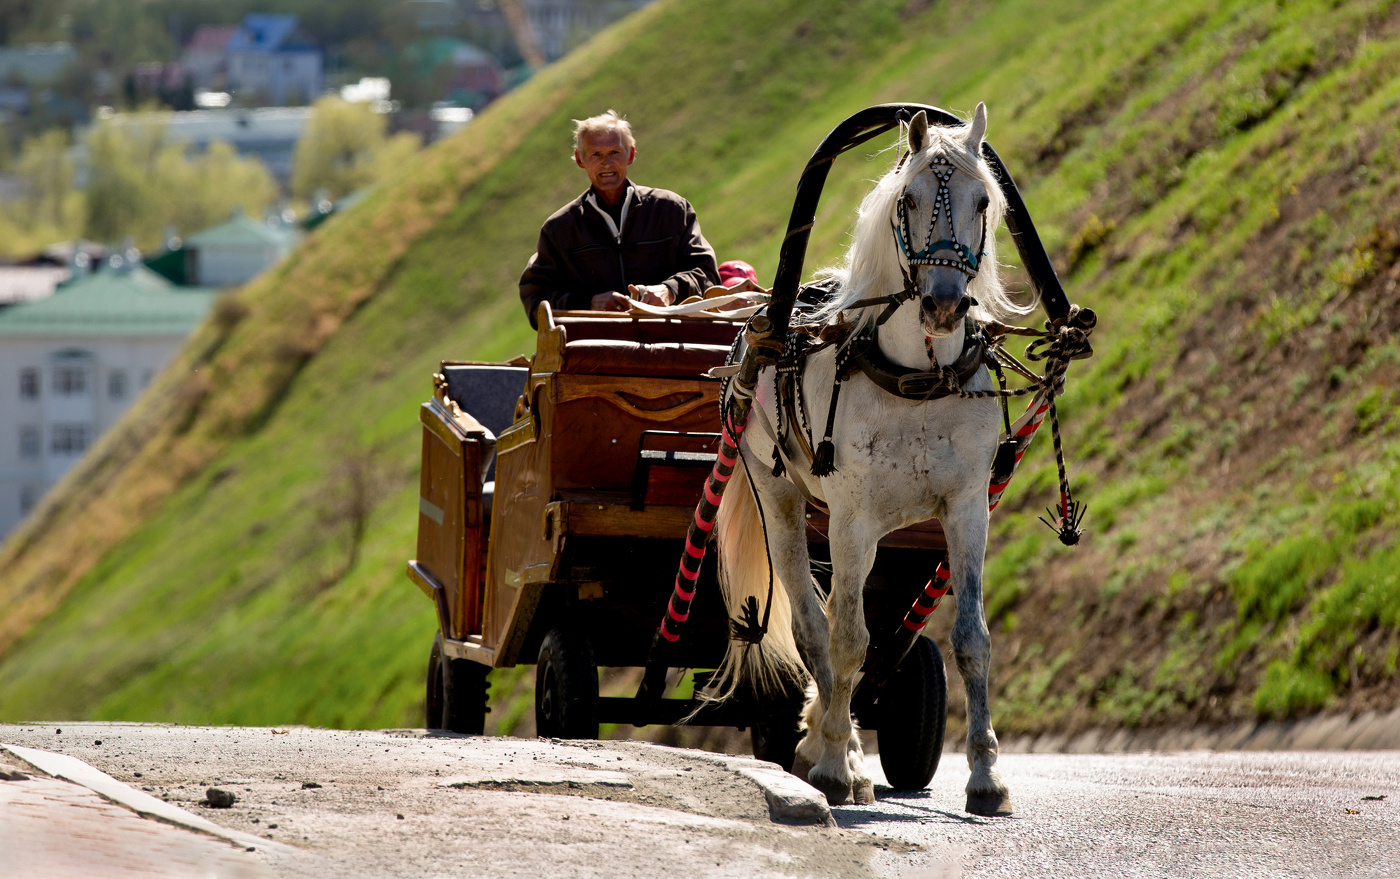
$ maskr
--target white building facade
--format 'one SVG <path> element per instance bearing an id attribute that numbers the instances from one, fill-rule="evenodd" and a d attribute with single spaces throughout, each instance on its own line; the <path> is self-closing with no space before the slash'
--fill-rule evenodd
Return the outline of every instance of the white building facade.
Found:
<path id="1" fill-rule="evenodd" d="M 238 211 L 229 221 L 191 235 L 184 242 L 186 253 L 186 276 L 192 284 L 208 287 L 225 287 L 242 285 L 274 265 L 292 249 L 296 242 L 296 233 L 286 225 L 255 221 Z"/>
<path id="2" fill-rule="evenodd" d="M 47 299 L 0 310 L 0 540 L 17 526 L 43 496 L 124 412 L 171 358 L 212 305 L 215 294 L 205 289 L 178 288 L 138 265 L 124 270 L 108 269 L 71 283 Z"/>

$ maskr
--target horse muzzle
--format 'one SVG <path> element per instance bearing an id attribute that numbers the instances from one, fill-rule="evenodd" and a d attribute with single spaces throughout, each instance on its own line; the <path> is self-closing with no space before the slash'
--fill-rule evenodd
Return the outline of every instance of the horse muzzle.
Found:
<path id="1" fill-rule="evenodd" d="M 932 336 L 945 336 L 954 331 L 974 303 L 971 297 L 964 293 L 953 296 L 941 296 L 936 293 L 932 295 L 924 295 L 921 299 L 921 316 L 924 329 Z"/>

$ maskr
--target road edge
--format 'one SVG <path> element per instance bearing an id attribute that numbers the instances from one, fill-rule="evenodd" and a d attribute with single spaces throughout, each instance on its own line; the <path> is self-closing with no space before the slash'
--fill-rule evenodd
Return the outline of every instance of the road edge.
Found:
<path id="1" fill-rule="evenodd" d="M 250 850 L 257 849 L 289 854 L 296 851 L 277 842 L 226 828 L 144 792 L 132 788 L 83 761 L 67 755 L 0 742 L 0 749 L 47 775 L 87 788 L 110 802 L 128 809 L 139 816 L 219 838 Z"/>

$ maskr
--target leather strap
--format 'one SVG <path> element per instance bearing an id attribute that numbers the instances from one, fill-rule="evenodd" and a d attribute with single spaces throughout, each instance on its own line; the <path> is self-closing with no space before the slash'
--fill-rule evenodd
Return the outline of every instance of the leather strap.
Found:
<path id="1" fill-rule="evenodd" d="M 921 371 L 891 362 L 881 351 L 873 334 L 866 340 L 858 340 L 852 359 L 852 365 L 859 369 L 878 387 L 893 395 L 912 400 L 926 400 L 937 399 L 959 393 L 964 385 L 983 367 L 985 342 L 980 332 L 973 332 L 969 322 L 962 353 L 954 363 L 939 368 L 935 371 Z"/>

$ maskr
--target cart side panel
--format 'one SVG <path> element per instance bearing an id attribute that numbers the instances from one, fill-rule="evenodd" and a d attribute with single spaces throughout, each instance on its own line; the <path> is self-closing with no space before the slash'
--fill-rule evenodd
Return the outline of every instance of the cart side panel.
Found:
<path id="1" fill-rule="evenodd" d="M 487 577 L 483 642 L 495 650 L 499 666 L 515 665 L 516 649 L 521 632 L 528 628 L 543 585 L 551 580 L 566 528 L 564 522 L 555 522 L 549 517 L 551 494 L 550 450 L 554 408 L 548 403 L 548 376 L 532 377 L 528 408 L 523 418 L 499 435 L 496 448 L 496 476 L 497 496 L 493 503 L 487 564 Z"/>
<path id="2" fill-rule="evenodd" d="M 481 467 L 483 452 L 481 437 L 464 435 L 430 404 L 425 404 L 419 412 L 423 428 L 417 555 L 418 562 L 444 586 L 453 631 L 443 634 L 456 639 L 480 631 L 481 584 L 480 579 L 482 527 Z"/>

